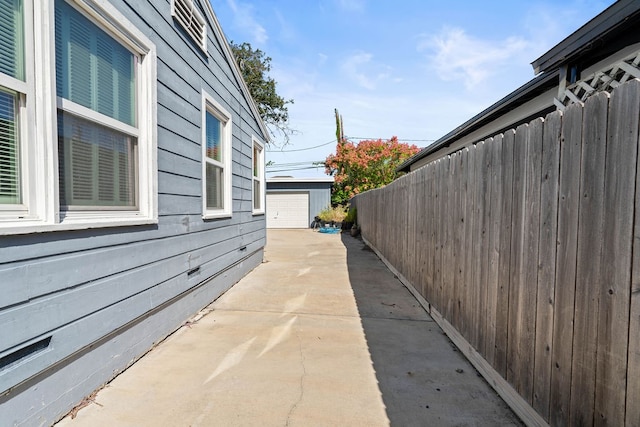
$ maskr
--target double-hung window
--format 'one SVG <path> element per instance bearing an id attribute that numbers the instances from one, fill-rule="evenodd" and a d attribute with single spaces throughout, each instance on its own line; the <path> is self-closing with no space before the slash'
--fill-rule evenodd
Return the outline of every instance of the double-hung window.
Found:
<path id="1" fill-rule="evenodd" d="M 61 210 L 68 217 L 82 217 L 82 213 L 101 211 L 120 211 L 112 217 L 129 217 L 139 215 L 141 208 L 149 210 L 148 203 L 142 203 L 150 197 L 148 188 L 140 188 L 142 174 L 147 174 L 151 130 L 143 129 L 144 111 L 149 108 L 148 100 L 140 99 L 141 87 L 150 76 L 144 76 L 144 49 L 141 53 L 136 43 L 120 34 L 116 36 L 92 21 L 79 10 L 64 0 L 56 0 L 55 15 L 56 85 L 57 105 L 59 196 Z"/>
<path id="2" fill-rule="evenodd" d="M 156 169 L 156 46 L 123 15 L 107 2 L 92 0 L 57 0 L 50 2 L 31 0 L 0 0 L 0 234 L 149 223 L 157 222 Z"/>
<path id="3" fill-rule="evenodd" d="M 203 92 L 203 98 L 202 150 L 203 160 L 202 164 L 203 200 L 203 218 L 209 218 L 226 217 L 231 216 L 231 130 L 232 126 L 231 115 L 207 93 Z"/>
<path id="4" fill-rule="evenodd" d="M 264 172 L 263 168 L 264 162 L 264 146 L 259 141 L 254 138 L 253 140 L 252 163 L 252 174 L 253 186 L 252 190 L 253 206 L 253 214 L 262 214 L 265 212 L 264 205 L 265 192 L 264 179 Z"/>
<path id="5" fill-rule="evenodd" d="M 32 64 L 28 59 L 32 54 L 26 45 L 30 43 L 31 14 L 29 2 L 21 0 L 0 0 L 0 220 L 12 220 L 31 217 L 35 214 L 32 200 L 36 194 L 30 190 L 27 172 L 31 166 L 28 162 L 30 148 L 26 145 L 31 136 L 27 131 L 27 124 L 33 120 L 33 108 L 27 109 L 27 105 L 33 105 L 33 83 Z"/>

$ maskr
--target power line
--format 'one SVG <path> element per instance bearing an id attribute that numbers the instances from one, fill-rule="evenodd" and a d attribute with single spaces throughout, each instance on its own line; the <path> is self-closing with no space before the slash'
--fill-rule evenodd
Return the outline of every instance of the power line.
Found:
<path id="1" fill-rule="evenodd" d="M 429 139 L 409 139 L 397 138 L 399 142 L 433 142 L 437 140 Z M 379 139 L 384 140 L 388 140 L 391 138 L 379 138 L 367 137 L 363 137 L 345 136 L 345 139 L 366 140 L 377 140 Z"/>
<path id="2" fill-rule="evenodd" d="M 269 165 L 267 165 L 267 170 L 268 168 L 279 167 L 300 166 L 311 164 L 321 163 L 324 164 L 325 160 L 319 160 L 317 161 L 305 161 L 301 162 L 285 163 L 273 163 Z"/>
<path id="3" fill-rule="evenodd" d="M 267 150 L 267 152 L 282 153 L 305 151 L 325 146 L 336 142 L 338 140 L 334 139 L 330 141 L 316 146 L 298 149 L 288 150 Z"/>
<path id="4" fill-rule="evenodd" d="M 302 170 L 307 170 L 311 169 L 324 168 L 321 166 L 311 166 L 309 167 L 302 167 L 283 169 L 273 170 L 269 170 L 266 172 L 270 173 L 287 172 Z"/>

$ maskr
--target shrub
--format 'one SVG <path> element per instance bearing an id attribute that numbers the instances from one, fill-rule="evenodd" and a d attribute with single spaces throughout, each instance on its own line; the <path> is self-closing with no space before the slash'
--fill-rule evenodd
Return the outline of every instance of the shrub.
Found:
<path id="1" fill-rule="evenodd" d="M 345 222 L 354 223 L 354 225 L 357 221 L 357 208 L 354 207 L 349 209 L 344 219 Z"/>
<path id="2" fill-rule="evenodd" d="M 345 211 L 343 206 L 339 205 L 335 207 L 328 207 L 322 210 L 317 216 L 323 221 L 328 222 L 334 221 L 335 222 L 342 222 L 346 215 Z"/>

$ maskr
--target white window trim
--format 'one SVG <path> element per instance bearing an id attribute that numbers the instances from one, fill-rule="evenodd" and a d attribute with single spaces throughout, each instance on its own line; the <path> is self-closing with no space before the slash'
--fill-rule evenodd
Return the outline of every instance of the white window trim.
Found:
<path id="1" fill-rule="evenodd" d="M 37 137 L 31 124 L 35 122 L 36 112 L 36 107 L 35 67 L 37 63 L 38 52 L 34 52 L 34 28 L 38 28 L 34 22 L 34 12 L 32 3 L 27 0 L 24 4 L 24 43 L 25 81 L 20 80 L 0 73 L 0 85 L 19 94 L 17 103 L 18 117 L 18 126 L 20 161 L 20 190 L 23 203 L 15 205 L 0 205 L 0 230 L 6 224 L 11 224 L 17 221 L 21 223 L 37 223 L 42 220 L 45 213 L 45 199 L 38 196 L 43 193 L 43 182 L 28 175 L 33 172 L 37 175 L 46 165 L 41 157 L 36 143 Z"/>
<path id="2" fill-rule="evenodd" d="M 202 89 L 202 198 L 203 219 L 210 219 L 232 217 L 232 115 L 210 95 Z M 223 209 L 209 209 L 207 206 L 206 193 L 206 167 L 207 161 L 223 167 Z M 208 158 L 206 152 L 206 116 L 207 112 L 213 114 L 222 124 L 221 138 L 222 150 L 222 162 L 214 161 Z"/>
<path id="3" fill-rule="evenodd" d="M 265 213 L 266 194 L 265 181 L 265 155 L 264 144 L 254 136 L 252 136 L 252 164 L 251 168 L 252 188 L 251 190 L 252 194 L 252 211 L 253 215 L 261 215 Z M 260 209 L 254 209 L 255 203 L 254 203 L 256 195 L 254 192 L 254 181 L 260 181 L 260 193 L 258 196 L 260 199 Z M 260 152 L 258 160 L 258 177 L 254 176 L 253 169 L 255 162 L 254 155 L 256 146 L 259 148 Z"/>
<path id="4" fill-rule="evenodd" d="M 92 211 L 60 211 L 58 165 L 57 107 L 68 102 L 56 98 L 55 53 L 55 2 L 25 0 L 25 15 L 34 19 L 25 19 L 26 73 L 27 103 L 26 120 L 21 120 L 21 143 L 23 167 L 21 176 L 25 190 L 26 210 L 12 212 L 6 209 L 0 210 L 0 235 L 119 226 L 154 224 L 158 222 L 157 171 L 157 108 L 156 97 L 157 75 L 157 58 L 155 45 L 107 0 L 66 0 L 74 7 L 141 58 L 136 71 L 137 79 L 136 90 L 138 128 L 128 128 L 119 123 L 120 129 L 128 133 L 135 132 L 138 139 L 138 209 L 130 211 L 98 210 Z M 75 113 L 91 117 L 95 112 L 81 109 Z"/>

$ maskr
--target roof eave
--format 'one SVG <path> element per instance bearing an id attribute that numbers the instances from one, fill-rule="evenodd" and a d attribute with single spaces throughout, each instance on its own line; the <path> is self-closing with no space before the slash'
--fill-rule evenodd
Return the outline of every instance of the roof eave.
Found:
<path id="1" fill-rule="evenodd" d="M 555 72 L 543 74 L 531 80 L 481 112 L 442 137 L 410 158 L 406 160 L 396 168 L 396 172 L 408 172 L 409 167 L 413 164 L 443 147 L 448 145 L 452 141 L 473 131 L 482 125 L 482 123 L 501 113 L 501 111 L 507 108 L 516 108 L 513 104 L 524 98 L 524 96 L 547 86 L 557 85 L 558 71 Z M 553 85 L 548 84 L 553 80 Z"/>
<path id="2" fill-rule="evenodd" d="M 558 67 L 575 57 L 588 48 L 593 41 L 604 36 L 615 29 L 625 24 L 629 18 L 640 13 L 640 3 L 636 0 L 619 0 L 571 34 L 547 52 L 531 63 L 536 75 Z"/>

